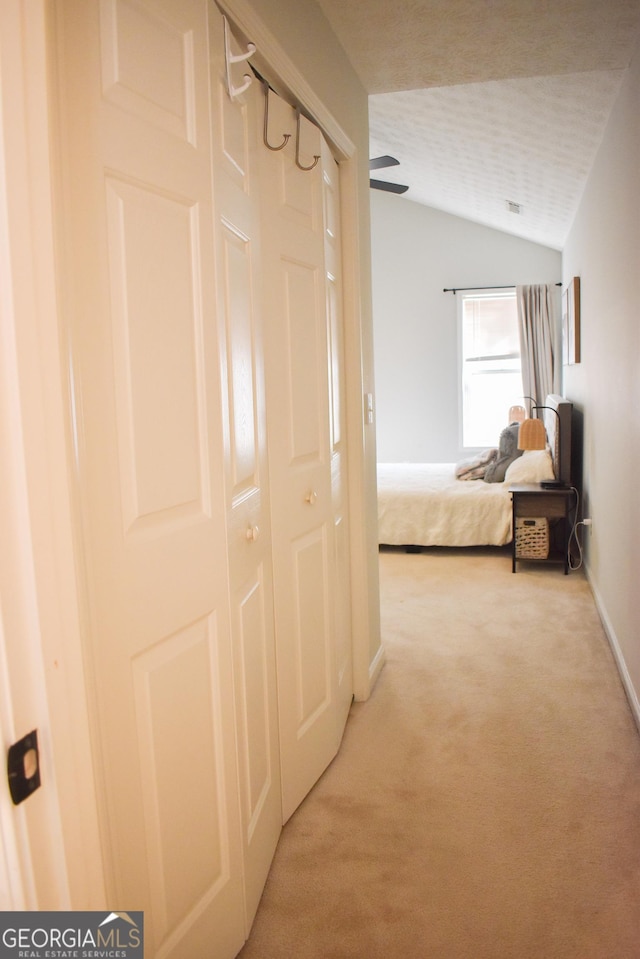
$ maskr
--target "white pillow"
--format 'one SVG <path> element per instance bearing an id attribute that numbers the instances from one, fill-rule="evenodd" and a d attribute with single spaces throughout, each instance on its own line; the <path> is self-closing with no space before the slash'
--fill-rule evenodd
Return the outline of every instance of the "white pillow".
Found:
<path id="1" fill-rule="evenodd" d="M 537 450 L 524 451 L 521 456 L 514 460 L 507 469 L 505 475 L 505 482 L 516 483 L 537 483 L 554 479 L 554 472 L 552 460 L 549 449 Z"/>

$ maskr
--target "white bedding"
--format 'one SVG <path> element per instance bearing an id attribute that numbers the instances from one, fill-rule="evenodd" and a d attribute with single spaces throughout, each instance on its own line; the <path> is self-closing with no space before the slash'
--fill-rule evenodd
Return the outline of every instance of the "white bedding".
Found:
<path id="1" fill-rule="evenodd" d="M 503 545 L 511 541 L 512 510 L 509 489 L 513 479 L 502 483 L 486 483 L 482 480 L 458 480 L 455 476 L 455 464 L 394 464 L 378 464 L 378 499 L 379 543 L 387 545 L 455 546 Z"/>

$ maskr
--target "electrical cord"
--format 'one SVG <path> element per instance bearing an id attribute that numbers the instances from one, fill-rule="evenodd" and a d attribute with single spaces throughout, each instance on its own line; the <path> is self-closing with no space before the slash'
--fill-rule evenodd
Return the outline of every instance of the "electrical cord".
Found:
<path id="1" fill-rule="evenodd" d="M 574 492 L 576 499 L 574 521 L 572 529 L 567 542 L 569 568 L 573 571 L 577 570 L 581 568 L 584 560 L 583 549 L 578 533 L 579 527 L 591 526 L 591 521 L 582 520 L 578 521 L 580 498 L 577 488 L 572 487 L 572 491 Z M 576 564 L 574 566 L 574 558 L 571 551 L 571 539 L 575 540 L 575 545 L 578 555 Z"/>

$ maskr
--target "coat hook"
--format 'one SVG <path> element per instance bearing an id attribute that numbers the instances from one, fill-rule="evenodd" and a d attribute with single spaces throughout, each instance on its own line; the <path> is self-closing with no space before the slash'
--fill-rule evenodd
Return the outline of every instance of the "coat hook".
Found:
<path id="1" fill-rule="evenodd" d="M 244 74 L 244 83 L 238 87 L 234 87 L 231 75 L 231 64 L 246 61 L 256 52 L 256 45 L 250 41 L 247 45 L 247 51 L 242 54 L 235 55 L 231 54 L 229 31 L 227 19 L 223 14 L 225 50 L 225 63 L 227 87 L 229 95 L 232 100 L 237 96 L 246 90 L 252 81 L 252 77 L 249 73 Z"/>
<path id="2" fill-rule="evenodd" d="M 306 172 L 313 170 L 319 161 L 320 159 L 320 155 L 314 155 L 314 162 L 309 166 L 305 166 L 300 163 L 299 155 L 300 137 L 301 114 L 299 106 L 296 109 L 296 156 L 295 161 L 297 166 L 302 170 Z"/>
<path id="3" fill-rule="evenodd" d="M 263 134 L 263 140 L 266 147 L 271 151 L 278 152 L 284 148 L 290 138 L 290 134 L 283 134 L 283 143 L 279 146 L 272 146 L 268 141 L 268 125 L 269 103 L 269 85 L 267 81 L 263 80 L 263 84 L 265 96 L 264 127 Z"/>

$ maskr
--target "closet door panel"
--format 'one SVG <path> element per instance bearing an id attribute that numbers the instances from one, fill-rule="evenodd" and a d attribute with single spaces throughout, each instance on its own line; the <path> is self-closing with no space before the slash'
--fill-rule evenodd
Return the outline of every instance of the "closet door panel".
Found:
<path id="1" fill-rule="evenodd" d="M 334 527 L 333 599 L 336 669 L 334 677 L 336 704 L 336 735 L 339 742 L 342 736 L 352 701 L 353 684 L 351 614 L 347 454 L 344 395 L 345 391 L 345 363 L 342 276 L 340 189 L 339 169 L 324 138 L 321 145 L 324 223 L 325 284 L 326 298 L 330 417 L 331 492 Z"/>
<path id="2" fill-rule="evenodd" d="M 165 196 L 148 185 L 144 188 L 107 176 L 106 185 L 107 234 L 111 267 L 112 329 L 118 429 L 124 441 L 120 456 L 123 507 L 127 528 L 131 534 L 162 521 L 179 523 L 182 516 L 204 517 L 210 510 L 208 499 L 208 457 L 203 429 L 204 389 L 201 367 L 198 362 L 202 332 L 201 319 L 203 304 L 198 290 L 194 289 L 192 271 L 199 229 L 196 205 Z M 157 261 L 167 265 L 152 285 L 148 282 L 149 266 Z"/>
<path id="3" fill-rule="evenodd" d="M 269 647 L 265 633 L 266 616 L 265 612 L 266 600 L 263 569 L 258 569 L 256 577 L 242 586 L 233 601 L 238 614 L 236 633 L 238 640 L 237 656 L 240 667 L 241 682 L 238 708 L 239 712 L 242 750 L 241 757 L 244 768 L 243 810 L 249 839 L 258 827 L 258 821 L 273 785 L 274 773 L 277 781 L 279 774 L 278 766 L 274 770 L 270 757 L 270 710 L 271 704 L 268 697 L 270 664 L 268 660 Z"/>
<path id="4" fill-rule="evenodd" d="M 335 549 L 331 472 L 331 431 L 328 323 L 324 249 L 322 165 L 317 163 L 312 170 L 302 170 L 296 162 L 296 120 L 294 111 L 271 93 L 270 112 L 274 140 L 289 132 L 291 139 L 282 152 L 262 151 L 263 197 L 263 223 L 268 224 L 269 240 L 263 251 L 265 290 L 269 335 L 266 342 L 268 419 L 273 540 L 279 710 L 284 821 L 290 816 L 337 752 L 336 656 L 334 615 Z M 299 164 L 310 167 L 321 152 L 321 133 L 312 123 L 300 118 Z"/>
<path id="5" fill-rule="evenodd" d="M 322 529 L 315 529 L 292 543 L 292 562 L 298 597 L 295 620 L 293 624 L 295 657 L 297 713 L 296 730 L 298 737 L 303 736 L 324 711 L 331 708 L 332 699 L 331 678 L 331 660 L 326 641 L 329 619 L 327 584 L 327 546 Z"/>
<path id="6" fill-rule="evenodd" d="M 224 307 L 226 319 L 227 353 L 229 426 L 230 480 L 234 500 L 257 489 L 260 482 L 258 471 L 259 448 L 256 433 L 256 377 L 253 327 L 252 278 L 252 251 L 249 238 L 235 231 L 229 223 L 223 222 L 221 226 Z"/>
<path id="7" fill-rule="evenodd" d="M 325 451 L 322 444 L 326 439 L 323 404 L 326 397 L 326 376 L 322 360 L 325 354 L 326 344 L 319 328 L 317 311 L 312 307 L 321 300 L 321 271 L 312 263 L 282 256 L 280 263 L 282 287 L 281 295 L 286 313 L 284 320 L 284 340 L 281 346 L 281 370 L 288 392 L 285 402 L 288 417 L 284 424 L 288 431 L 288 461 L 292 467 L 303 469 L 313 464 L 323 464 Z"/>
<path id="8" fill-rule="evenodd" d="M 250 926 L 259 902 L 281 828 L 281 804 L 271 546 L 264 373 L 261 237 L 264 229 L 260 219 L 259 179 L 257 171 L 258 130 L 261 102 L 260 86 L 255 80 L 244 94 L 232 100 L 226 89 L 222 16 L 212 2 L 209 8 L 212 57 L 211 68 L 214 124 L 213 165 L 217 283 L 225 429 L 224 465 L 226 486 L 227 543 L 230 571 L 242 833 L 247 921 Z M 237 64 L 238 83 L 247 64 Z M 231 34 L 232 50 L 239 51 Z"/>
<path id="9" fill-rule="evenodd" d="M 61 109 L 63 316 L 68 317 L 74 391 L 69 429 L 75 429 L 82 542 L 79 573 L 86 585 L 86 642 L 96 759 L 103 805 L 100 812 L 109 895 L 121 908 L 144 909 L 146 953 L 168 959 L 203 955 L 213 941 L 220 957 L 232 957 L 243 944 L 245 929 L 229 609 L 229 579 L 221 454 L 223 443 L 215 301 L 206 0 L 61 0 L 55 5 Z"/>

